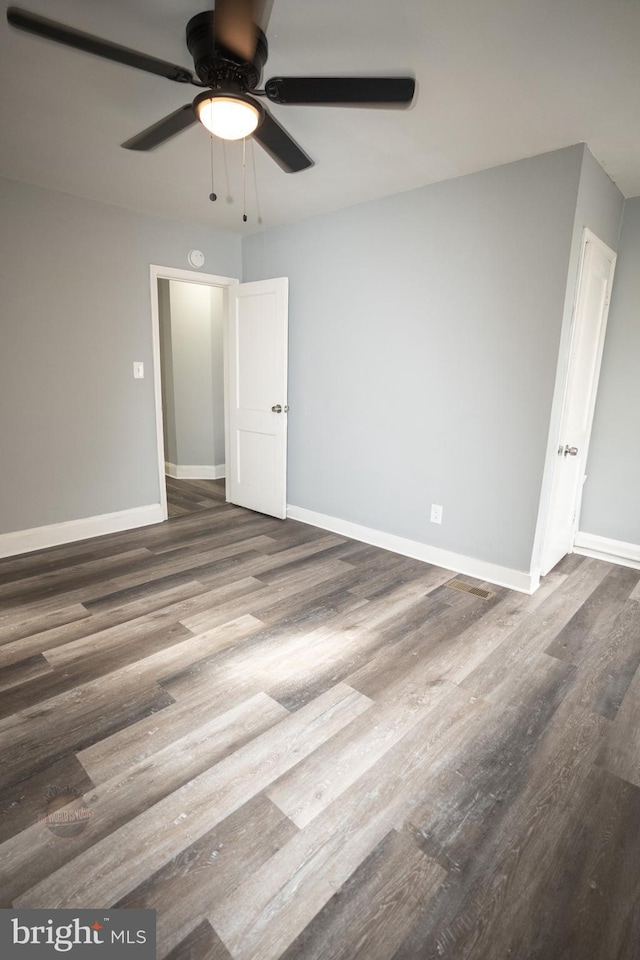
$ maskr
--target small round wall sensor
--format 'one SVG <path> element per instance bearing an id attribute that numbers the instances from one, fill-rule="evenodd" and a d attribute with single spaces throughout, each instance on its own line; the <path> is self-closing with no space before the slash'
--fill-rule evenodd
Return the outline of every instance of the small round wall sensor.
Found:
<path id="1" fill-rule="evenodd" d="M 203 252 L 197 249 L 194 249 L 189 252 L 188 257 L 188 261 L 191 266 L 198 268 L 202 267 L 204 265 L 205 259 Z"/>

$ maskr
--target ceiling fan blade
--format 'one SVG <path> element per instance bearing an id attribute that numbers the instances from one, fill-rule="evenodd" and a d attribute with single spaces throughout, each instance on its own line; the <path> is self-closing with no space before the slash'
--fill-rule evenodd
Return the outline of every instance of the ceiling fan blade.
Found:
<path id="1" fill-rule="evenodd" d="M 274 0 L 254 0 L 255 6 L 254 15 L 255 21 L 259 28 L 266 34 Z"/>
<path id="2" fill-rule="evenodd" d="M 38 36 L 120 63 L 179 82 L 192 83 L 195 79 L 190 71 L 182 67 L 83 32 L 16 7 L 8 7 L 7 12 L 7 20 L 12 26 Z"/>
<path id="3" fill-rule="evenodd" d="M 260 3 L 259 0 L 216 0 L 214 25 L 216 36 L 216 42 L 222 45 L 248 62 L 252 62 L 256 49 L 258 35 L 257 26 Z"/>
<path id="4" fill-rule="evenodd" d="M 139 151 L 148 151 L 162 144 L 197 122 L 197 117 L 191 103 L 189 103 L 170 114 L 122 144 L 123 148 Z"/>
<path id="5" fill-rule="evenodd" d="M 415 80 L 410 77 L 273 77 L 265 85 L 266 96 L 273 102 L 281 104 L 353 105 L 378 107 L 407 106 L 411 103 L 415 92 Z"/>
<path id="6" fill-rule="evenodd" d="M 313 165 L 313 161 L 295 142 L 286 131 L 266 109 L 263 120 L 252 136 L 279 165 L 285 172 L 292 173 L 307 169 Z"/>

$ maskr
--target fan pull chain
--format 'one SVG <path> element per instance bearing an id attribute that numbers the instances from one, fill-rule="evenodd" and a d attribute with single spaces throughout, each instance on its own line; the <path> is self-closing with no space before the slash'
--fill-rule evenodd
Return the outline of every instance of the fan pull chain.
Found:
<path id="1" fill-rule="evenodd" d="M 262 218 L 259 197 L 257 176 L 255 158 L 255 152 L 254 141 L 252 138 L 250 142 L 251 150 L 252 172 L 253 172 L 254 188 L 256 202 L 257 222 L 260 226 L 264 223 Z"/>
<path id="2" fill-rule="evenodd" d="M 222 140 L 224 169 L 226 190 L 226 201 L 229 205 L 233 203 L 233 199 L 231 195 L 227 155 L 227 140 L 223 139 Z"/>
<path id="3" fill-rule="evenodd" d="M 217 200 L 217 195 L 215 191 L 214 182 L 214 138 L 212 134 L 210 137 L 210 156 L 211 178 L 211 192 L 209 198 L 212 202 Z"/>
<path id="4" fill-rule="evenodd" d="M 242 160 L 243 182 L 243 215 L 242 220 L 246 223 L 248 218 L 246 210 L 247 206 L 246 199 L 246 136 L 243 140 L 243 155 Z"/>

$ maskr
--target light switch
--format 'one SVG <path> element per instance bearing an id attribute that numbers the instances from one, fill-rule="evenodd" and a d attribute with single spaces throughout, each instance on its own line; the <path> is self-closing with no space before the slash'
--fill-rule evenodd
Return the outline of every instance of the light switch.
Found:
<path id="1" fill-rule="evenodd" d="M 143 362 L 133 361 L 133 375 L 134 379 L 144 379 L 144 366 Z"/>

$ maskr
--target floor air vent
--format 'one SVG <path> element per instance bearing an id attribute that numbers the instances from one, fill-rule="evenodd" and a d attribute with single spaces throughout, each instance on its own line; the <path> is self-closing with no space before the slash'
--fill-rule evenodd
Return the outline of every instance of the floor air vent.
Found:
<path id="1" fill-rule="evenodd" d="M 476 597 L 487 600 L 493 598 L 496 594 L 493 592 L 486 589 L 474 586 L 458 579 L 454 579 L 444 584 L 449 588 L 470 594 Z"/>

